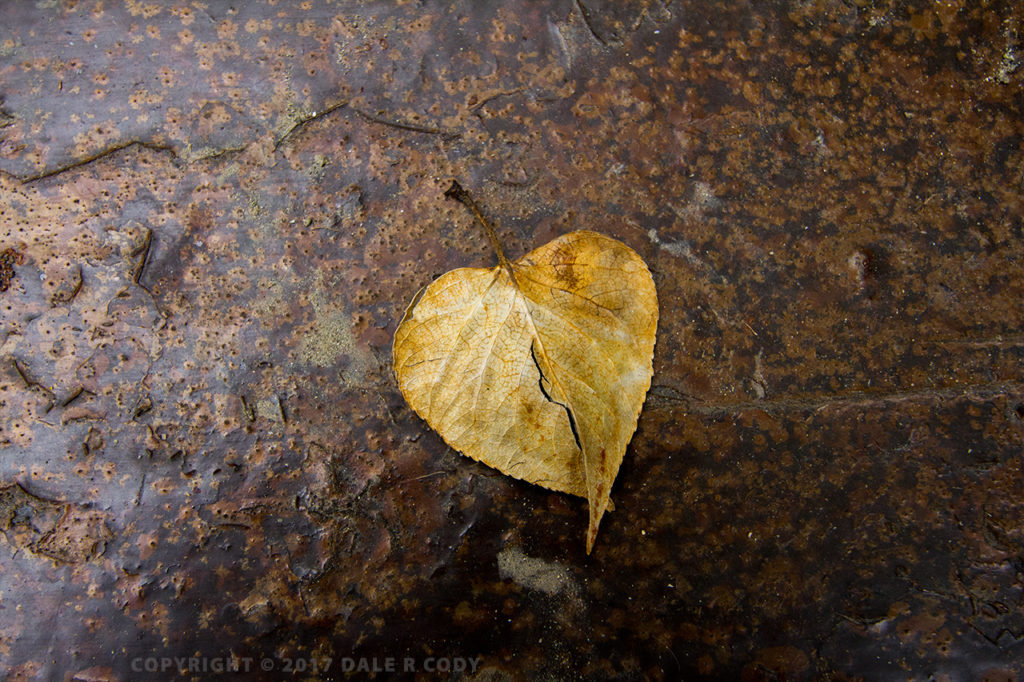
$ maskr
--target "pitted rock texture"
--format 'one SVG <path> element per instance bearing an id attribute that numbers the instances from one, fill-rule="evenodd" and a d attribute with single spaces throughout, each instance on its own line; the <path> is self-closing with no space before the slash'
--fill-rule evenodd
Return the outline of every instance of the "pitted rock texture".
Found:
<path id="1" fill-rule="evenodd" d="M 1024 678 L 1024 469 L 1024 199 L 1024 11 L 1018 3 L 828 0 L 817 2 L 330 2 L 160 3 L 76 1 L 0 5 L 0 613 L 0 667 L 6 679 L 136 680 L 147 659 L 271 658 L 278 669 L 250 676 L 277 680 L 282 659 L 334 660 L 321 679 L 344 679 L 343 659 L 411 658 L 425 679 L 427 657 L 480 657 L 472 679 L 740 679 Z M 647 261 L 657 286 L 660 311 L 652 384 L 592 557 L 582 551 L 585 502 L 505 477 L 455 454 L 404 404 L 390 366 L 391 336 L 415 291 L 450 268 L 493 266 L 489 243 L 469 214 L 442 196 L 456 178 L 487 211 L 512 259 L 572 229 L 595 230 L 625 242 Z M 152 679 L 208 677 L 173 668 Z"/>

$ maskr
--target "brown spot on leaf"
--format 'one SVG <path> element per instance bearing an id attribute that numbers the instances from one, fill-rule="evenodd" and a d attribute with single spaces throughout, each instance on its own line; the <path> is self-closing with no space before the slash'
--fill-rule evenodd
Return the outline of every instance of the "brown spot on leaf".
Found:
<path id="1" fill-rule="evenodd" d="M 575 254 L 570 244 L 562 244 L 550 254 L 549 260 L 555 271 L 557 281 L 562 288 L 570 290 L 575 289 L 579 284 L 579 280 L 575 269 L 576 259 Z"/>

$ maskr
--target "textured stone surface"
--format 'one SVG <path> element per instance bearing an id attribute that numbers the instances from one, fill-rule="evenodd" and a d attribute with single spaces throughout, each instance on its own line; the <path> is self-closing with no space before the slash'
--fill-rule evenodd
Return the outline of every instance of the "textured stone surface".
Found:
<path id="1" fill-rule="evenodd" d="M 342 659 L 413 658 L 422 677 L 431 657 L 481 657 L 475 679 L 536 678 L 1024 678 L 1024 375 L 1023 12 L 1017 3 L 839 1 L 779 3 L 678 2 L 266 3 L 4 2 L 0 11 L 0 491 L 0 666 L 8 679 L 133 680 L 148 657 L 268 657 L 279 669 L 285 658 L 332 657 L 326 678 L 344 677 Z M 391 336 L 406 304 L 424 283 L 455 266 L 491 266 L 490 246 L 465 210 L 442 197 L 454 177 L 489 211 L 512 258 L 570 229 L 596 229 L 630 244 L 652 267 L 661 306 L 653 384 L 592 557 L 583 554 L 584 502 L 501 476 L 452 452 L 404 405 L 389 366 Z"/>

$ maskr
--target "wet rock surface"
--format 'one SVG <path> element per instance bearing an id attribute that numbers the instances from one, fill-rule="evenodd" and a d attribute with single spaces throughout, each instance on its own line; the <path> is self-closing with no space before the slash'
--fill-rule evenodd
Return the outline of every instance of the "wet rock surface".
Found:
<path id="1" fill-rule="evenodd" d="M 8 679 L 209 678 L 215 660 L 251 665 L 250 678 L 276 679 L 288 663 L 317 678 L 345 678 L 347 666 L 411 665 L 421 678 L 474 658 L 477 668 L 442 672 L 468 679 L 776 679 L 929 677 L 1015 679 L 1024 678 L 1024 375 L 1024 204 L 1022 8 L 1013 2 L 729 2 L 266 3 L 5 3 L 0 10 L 0 626 L 0 666 Z M 585 502 L 504 477 L 451 451 L 406 407 L 390 369 L 390 339 L 407 303 L 431 278 L 458 266 L 491 266 L 490 244 L 465 210 L 442 195 L 456 177 L 489 212 L 511 258 L 574 228 L 600 231 L 630 244 L 653 270 L 661 308 L 653 382 L 592 557 L 584 556 Z"/>

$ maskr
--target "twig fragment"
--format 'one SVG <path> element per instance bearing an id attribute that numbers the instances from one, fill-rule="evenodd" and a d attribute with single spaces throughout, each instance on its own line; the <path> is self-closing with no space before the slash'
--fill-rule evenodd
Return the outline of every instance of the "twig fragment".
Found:
<path id="1" fill-rule="evenodd" d="M 351 107 L 354 112 L 366 120 L 375 123 L 404 130 L 428 134 L 435 134 L 440 135 L 445 139 L 454 139 L 460 137 L 462 133 L 451 131 L 447 131 L 440 128 L 429 126 L 423 126 L 389 119 L 376 115 L 371 114 L 355 107 Z"/>

